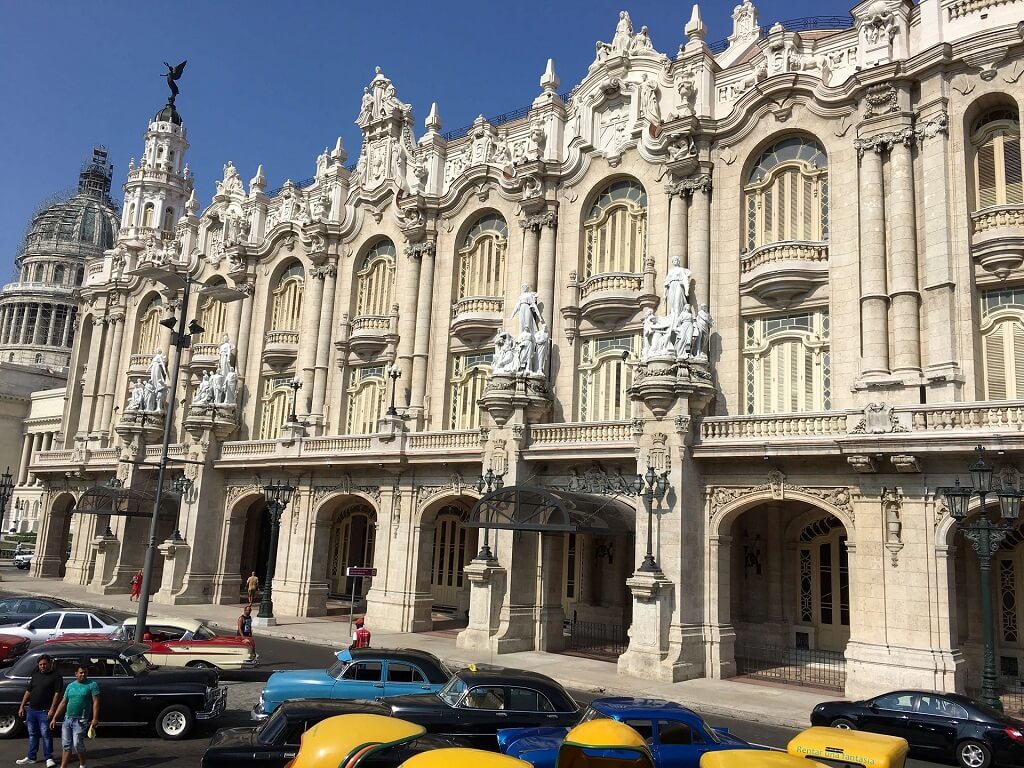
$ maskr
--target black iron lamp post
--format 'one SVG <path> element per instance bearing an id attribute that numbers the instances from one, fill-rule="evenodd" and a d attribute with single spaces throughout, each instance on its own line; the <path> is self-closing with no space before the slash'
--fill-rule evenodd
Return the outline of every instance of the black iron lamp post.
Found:
<path id="1" fill-rule="evenodd" d="M 505 473 L 495 474 L 490 467 L 485 474 L 480 476 L 476 485 L 478 492 L 482 494 L 489 493 L 502 489 L 504 484 L 503 479 Z M 484 526 L 484 541 L 476 557 L 477 560 L 492 560 L 493 556 L 489 544 L 489 528 Z"/>
<path id="2" fill-rule="evenodd" d="M 633 491 L 644 499 L 648 518 L 647 529 L 647 544 L 645 557 L 638 569 L 639 572 L 650 573 L 657 573 L 662 572 L 653 555 L 653 503 L 655 499 L 660 503 L 668 491 L 668 471 L 658 474 L 649 466 L 647 472 L 643 475 L 637 474 L 633 484 Z"/>
<path id="3" fill-rule="evenodd" d="M 401 371 L 397 365 L 391 365 L 387 375 L 392 379 L 392 390 L 390 404 L 386 411 L 386 416 L 397 416 L 398 414 L 395 402 L 396 400 L 396 395 L 397 381 L 401 376 Z"/>
<path id="4" fill-rule="evenodd" d="M 979 445 L 976 449 L 979 458 L 969 468 L 973 483 L 973 487 L 961 487 L 958 478 L 954 486 L 942 489 L 951 516 L 957 523 L 960 534 L 969 541 L 978 558 L 980 573 L 984 655 L 981 702 L 1001 712 L 1002 707 L 998 692 L 998 679 L 996 675 L 991 561 L 1000 544 L 1014 527 L 1020 511 L 1022 492 L 1012 488 L 992 489 L 993 467 L 983 459 L 984 449 Z M 986 507 L 986 497 L 994 491 L 999 501 L 999 519 L 993 521 Z M 967 525 L 963 521 L 967 518 L 969 502 L 976 493 L 979 498 L 979 511 L 976 519 Z"/>
<path id="5" fill-rule="evenodd" d="M 298 423 L 299 420 L 297 416 L 297 394 L 303 385 L 301 380 L 294 376 L 286 385 L 292 390 L 291 411 L 288 418 L 288 423 Z"/>
<path id="6" fill-rule="evenodd" d="M 172 488 L 178 495 L 180 500 L 186 495 L 193 485 L 193 481 L 184 475 L 180 475 L 173 480 L 172 484 Z M 181 541 L 183 538 L 180 532 L 180 502 L 177 523 L 173 536 L 174 540 Z"/>
<path id="7" fill-rule="evenodd" d="M 7 471 L 0 476 L 0 532 L 3 532 L 3 517 L 5 513 L 7 503 L 13 493 L 14 481 L 8 465 Z"/>
<path id="8" fill-rule="evenodd" d="M 267 625 L 276 623 L 273 610 L 272 589 L 272 584 L 275 574 L 280 522 L 283 511 L 287 506 L 295 490 L 293 486 L 282 481 L 276 481 L 264 486 L 264 491 L 270 522 L 270 542 L 266 572 L 264 579 L 264 587 L 257 618 Z"/>

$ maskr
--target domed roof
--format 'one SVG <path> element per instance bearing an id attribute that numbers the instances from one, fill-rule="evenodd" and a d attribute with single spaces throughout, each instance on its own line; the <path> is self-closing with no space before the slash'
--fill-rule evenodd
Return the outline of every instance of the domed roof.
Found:
<path id="1" fill-rule="evenodd" d="M 171 100 L 168 100 L 167 104 L 157 112 L 153 119 L 154 122 L 168 122 L 180 126 L 182 123 L 182 118 L 176 110 L 175 106 Z"/>

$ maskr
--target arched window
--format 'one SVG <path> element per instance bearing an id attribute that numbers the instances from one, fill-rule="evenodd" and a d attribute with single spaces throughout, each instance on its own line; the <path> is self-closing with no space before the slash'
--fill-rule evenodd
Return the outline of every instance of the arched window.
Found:
<path id="1" fill-rule="evenodd" d="M 162 298 L 158 295 L 154 295 L 139 316 L 139 329 L 134 350 L 134 354 L 152 354 L 156 349 L 161 347 L 161 333 L 162 327 L 159 323 L 163 318 Z"/>
<path id="2" fill-rule="evenodd" d="M 624 356 L 636 358 L 640 350 L 639 336 L 593 337 L 584 340 L 581 345 L 579 373 L 580 391 L 578 413 L 579 421 L 618 421 L 630 418 L 630 400 L 627 389 L 632 385 L 633 368 L 627 365 Z"/>
<path id="3" fill-rule="evenodd" d="M 797 574 L 798 626 L 815 627 L 815 648 L 840 651 L 846 646 L 850 632 L 850 601 L 849 562 L 846 532 L 840 521 L 832 515 L 808 524 L 799 536 Z"/>
<path id="4" fill-rule="evenodd" d="M 592 206 L 584 223 L 586 247 L 585 279 L 599 274 L 620 272 L 637 274 L 642 271 L 646 250 L 647 198 L 644 188 L 633 180 L 622 180 L 612 184 L 603 191 Z"/>
<path id="5" fill-rule="evenodd" d="M 54 270 L 53 279 L 53 283 L 57 285 L 63 285 L 65 281 L 65 267 L 62 265 L 57 265 Z"/>
<path id="6" fill-rule="evenodd" d="M 831 409 L 830 330 L 828 313 L 823 309 L 798 314 L 749 318 L 745 320 L 744 360 L 745 364 L 745 401 L 747 414 L 756 414 L 823 411 Z"/>
<path id="7" fill-rule="evenodd" d="M 135 226 L 136 203 L 132 203 L 129 209 L 128 216 L 125 223 L 129 226 Z"/>
<path id="8" fill-rule="evenodd" d="M 374 510 L 365 504 L 358 504 L 341 512 L 332 525 L 327 568 L 328 594 L 350 596 L 352 589 L 352 578 L 345 575 L 348 567 L 373 566 L 374 540 L 374 532 L 376 517 Z M 366 579 L 362 579 L 357 587 L 362 587 L 365 595 Z"/>
<path id="9" fill-rule="evenodd" d="M 272 296 L 272 313 L 270 330 L 279 331 L 300 331 L 304 280 L 304 271 L 302 265 L 296 261 L 291 264 L 282 274 Z"/>
<path id="10" fill-rule="evenodd" d="M 450 400 L 449 407 L 448 430 L 477 429 L 480 424 L 480 411 L 477 401 L 483 396 L 493 361 L 493 352 L 456 354 L 452 356 L 449 394 Z"/>
<path id="11" fill-rule="evenodd" d="M 765 150 L 752 170 L 744 188 L 746 219 L 746 250 L 750 251 L 763 245 L 788 240 L 823 241 L 828 239 L 829 198 L 827 157 L 822 147 L 815 140 L 805 137 L 789 137 L 775 143 Z"/>
<path id="12" fill-rule="evenodd" d="M 155 209 L 153 203 L 146 203 L 143 209 L 143 214 L 141 226 L 145 228 L 152 228 L 154 224 Z"/>
<path id="13" fill-rule="evenodd" d="M 264 440 L 276 439 L 290 412 L 291 390 L 288 383 L 293 379 L 293 374 L 270 377 L 264 380 L 264 392 L 260 405 L 260 413 L 258 434 L 257 439 Z"/>
<path id="14" fill-rule="evenodd" d="M 372 434 L 377 432 L 377 421 L 383 416 L 385 393 L 385 370 L 383 365 L 355 367 L 350 370 L 350 382 L 348 390 L 348 411 L 346 423 L 346 434 Z"/>
<path id="15" fill-rule="evenodd" d="M 80 267 L 76 269 L 75 278 L 75 286 L 81 286 L 83 282 L 84 278 L 84 268 Z"/>
<path id="16" fill-rule="evenodd" d="M 174 210 L 169 207 L 164 212 L 162 228 L 164 231 L 169 232 L 174 229 Z"/>
<path id="17" fill-rule="evenodd" d="M 194 343 L 219 343 L 226 329 L 226 302 L 216 300 L 208 295 L 200 293 L 197 314 L 197 321 L 204 329 L 203 333 L 198 335 L 193 339 Z M 224 286 L 224 281 L 219 278 L 211 278 L 206 284 L 212 286 Z"/>
<path id="18" fill-rule="evenodd" d="M 79 239 L 83 242 L 90 243 L 94 241 L 96 219 L 97 213 L 95 209 L 90 208 L 85 211 L 83 215 Z"/>
<path id="19" fill-rule="evenodd" d="M 980 331 L 982 339 L 984 367 L 984 391 L 986 400 L 1019 399 L 1024 398 L 1024 286 L 986 291 L 982 294 L 982 307 Z"/>
<path id="20" fill-rule="evenodd" d="M 975 124 L 971 140 L 975 150 L 975 175 L 976 209 L 997 205 L 1018 205 L 1024 203 L 1024 186 L 1022 182 L 1022 165 L 1019 118 L 1016 109 L 1003 107 L 986 112 Z"/>
<path id="21" fill-rule="evenodd" d="M 44 265 L 40 264 L 35 265 L 34 282 L 43 282 L 45 278 L 45 270 Z"/>
<path id="22" fill-rule="evenodd" d="M 357 296 L 356 317 L 373 316 L 387 316 L 390 312 L 395 272 L 396 250 L 390 240 L 383 240 L 374 245 L 365 256 L 360 270 L 357 274 Z"/>
<path id="23" fill-rule="evenodd" d="M 500 299 L 504 294 L 504 269 L 508 238 L 508 228 L 504 218 L 491 212 L 480 218 L 470 229 L 459 252 L 459 270 L 458 299 L 484 297 Z M 501 304 L 496 309 L 500 311 Z"/>

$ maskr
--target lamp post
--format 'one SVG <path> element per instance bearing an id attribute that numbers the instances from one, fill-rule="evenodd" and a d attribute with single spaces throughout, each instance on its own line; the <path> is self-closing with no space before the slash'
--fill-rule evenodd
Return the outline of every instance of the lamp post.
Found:
<path id="1" fill-rule="evenodd" d="M 397 416 L 398 414 L 395 402 L 396 396 L 397 381 L 401 376 L 401 371 L 397 365 L 390 365 L 387 375 L 392 379 L 392 391 L 390 404 L 386 411 L 386 416 Z"/>
<path id="2" fill-rule="evenodd" d="M 504 484 L 503 480 L 505 473 L 495 474 L 492 468 L 488 468 L 487 472 L 480 476 L 476 485 L 478 492 L 482 494 L 489 493 L 502 489 Z M 492 560 L 493 556 L 489 544 L 489 528 L 484 526 L 484 541 L 476 557 L 479 560 Z"/>
<path id="3" fill-rule="evenodd" d="M 951 516 L 957 523 L 960 534 L 969 541 L 978 558 L 980 568 L 981 600 L 984 651 L 981 702 L 1001 712 L 1002 707 L 998 692 L 998 681 L 995 664 L 994 618 L 992 596 L 992 577 L 991 566 L 992 556 L 1013 527 L 1020 511 L 1022 492 L 1012 488 L 1003 488 L 993 491 L 992 484 L 993 467 L 984 461 L 984 449 L 979 445 L 976 449 L 979 458 L 969 468 L 973 487 L 961 487 L 958 478 L 954 486 L 942 489 Z M 995 491 L 999 501 L 999 519 L 993 521 L 986 507 L 986 497 Z M 969 502 L 976 493 L 979 498 L 979 511 L 976 519 L 967 525 L 963 521 L 967 518 Z"/>
<path id="4" fill-rule="evenodd" d="M 2 535 L 3 527 L 3 517 L 6 510 L 6 506 L 13 493 L 14 486 L 12 472 L 11 474 L 9 465 L 7 471 L 0 476 L 0 535 Z"/>
<path id="5" fill-rule="evenodd" d="M 182 350 L 190 346 L 191 334 L 200 333 L 204 330 L 194 319 L 188 326 L 190 334 L 186 334 L 186 323 L 191 287 L 196 282 L 185 267 L 184 276 L 174 268 L 148 264 L 128 272 L 129 275 L 149 279 L 159 283 L 170 289 L 182 291 L 180 315 L 175 324 L 175 318 L 168 318 L 160 323 L 171 330 L 171 345 L 174 351 L 174 358 L 170 366 L 171 380 L 164 414 L 163 437 L 158 469 L 154 503 L 150 523 L 149 536 L 145 553 L 137 619 L 137 626 L 145 627 L 146 623 L 156 545 L 157 528 L 175 409 Z M 200 283 L 200 292 L 213 299 L 224 302 L 236 301 L 244 298 L 245 294 L 222 284 L 208 285 Z"/>
<path id="6" fill-rule="evenodd" d="M 667 493 L 668 487 L 668 471 L 658 474 L 649 466 L 647 472 L 643 475 L 638 474 L 633 482 L 633 491 L 644 499 L 647 513 L 647 543 L 645 557 L 638 569 L 639 572 L 650 573 L 657 573 L 662 572 L 653 555 L 653 503 L 655 499 L 660 503 Z"/>
<path id="7" fill-rule="evenodd" d="M 257 617 L 259 624 L 263 626 L 270 626 L 276 623 L 273 610 L 272 589 L 272 584 L 275 574 L 280 522 L 282 514 L 289 502 L 295 488 L 281 480 L 264 486 L 264 491 L 270 522 L 270 543 L 263 592 Z"/>
<path id="8" fill-rule="evenodd" d="M 299 420 L 297 414 L 297 392 L 302 388 L 303 384 L 299 378 L 293 377 L 286 385 L 292 390 L 291 411 L 288 418 L 288 423 L 298 423 Z"/>
<path id="9" fill-rule="evenodd" d="M 179 501 L 183 499 L 184 495 L 193 487 L 193 481 L 184 475 L 180 475 L 172 481 L 172 487 L 179 497 Z M 179 505 L 179 513 L 175 530 L 172 537 L 177 541 L 181 541 L 183 537 L 180 532 L 180 502 Z"/>

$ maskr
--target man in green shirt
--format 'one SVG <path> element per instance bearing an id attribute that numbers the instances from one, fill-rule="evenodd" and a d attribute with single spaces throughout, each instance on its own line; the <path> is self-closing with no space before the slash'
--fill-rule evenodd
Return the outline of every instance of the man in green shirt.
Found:
<path id="1" fill-rule="evenodd" d="M 85 740 L 87 732 L 98 724 L 99 704 L 99 686 L 93 681 L 88 681 L 88 668 L 81 663 L 76 669 L 76 679 L 64 689 L 64 695 L 50 724 L 51 729 L 55 729 L 56 722 L 66 710 L 62 731 L 62 754 L 61 768 L 67 768 L 72 750 L 78 755 L 79 768 L 85 768 L 86 758 Z"/>

